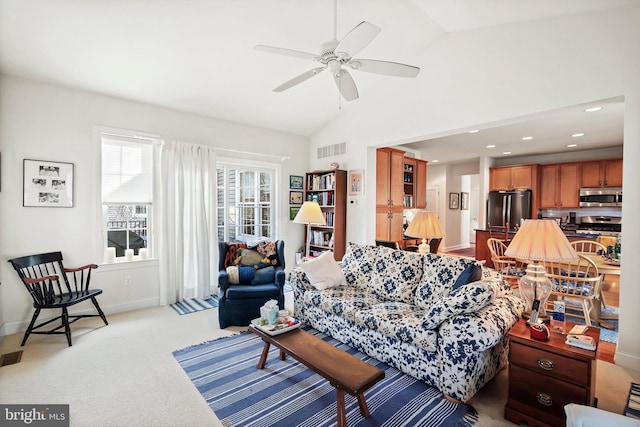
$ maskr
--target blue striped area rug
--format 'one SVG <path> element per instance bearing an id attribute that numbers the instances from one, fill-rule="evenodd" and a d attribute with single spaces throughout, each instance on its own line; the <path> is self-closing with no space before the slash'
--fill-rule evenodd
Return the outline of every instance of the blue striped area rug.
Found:
<path id="1" fill-rule="evenodd" d="M 336 391 L 329 382 L 289 356 L 283 362 L 278 358 L 279 350 L 271 345 L 265 369 L 259 370 L 257 366 L 264 344 L 262 340 L 251 332 L 245 332 L 229 337 L 222 338 L 176 351 L 172 354 L 224 426 L 300 426 L 315 427 L 336 425 Z M 356 398 L 345 394 L 347 426 L 472 426 L 479 419 L 476 410 L 469 405 L 449 401 L 436 389 L 308 327 L 303 328 L 341 349 L 385 371 L 385 378 L 366 392 L 365 396 L 370 412 L 370 417 L 362 418 Z"/>
<path id="2" fill-rule="evenodd" d="M 208 299 L 195 298 L 189 299 L 174 303 L 169 305 L 179 314 L 182 315 L 196 312 L 209 309 L 211 308 L 218 307 L 218 297 L 215 295 L 211 295 Z"/>

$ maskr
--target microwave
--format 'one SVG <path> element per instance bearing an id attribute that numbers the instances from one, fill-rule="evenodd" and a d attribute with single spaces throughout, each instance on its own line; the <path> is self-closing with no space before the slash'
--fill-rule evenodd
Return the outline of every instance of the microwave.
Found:
<path id="1" fill-rule="evenodd" d="M 622 187 L 611 187 L 609 188 L 581 188 L 579 198 L 579 207 L 603 207 L 612 206 L 621 207 L 622 201 Z"/>

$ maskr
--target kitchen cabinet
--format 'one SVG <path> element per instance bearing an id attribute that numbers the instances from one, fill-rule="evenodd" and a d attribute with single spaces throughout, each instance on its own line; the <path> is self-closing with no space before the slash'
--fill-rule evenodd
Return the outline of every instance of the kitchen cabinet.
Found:
<path id="1" fill-rule="evenodd" d="M 531 426 L 565 426 L 566 422 L 564 404 L 575 403 L 590 406 L 595 403 L 596 355 L 600 332 L 600 328 L 589 328 L 586 334 L 594 338 L 596 345 L 596 351 L 585 350 L 565 344 L 566 335 L 552 332 L 548 340 L 536 340 L 530 336 L 529 328 L 522 319 L 509 333 L 509 385 L 508 398 L 504 414 L 505 419 L 519 425 L 524 421 Z M 574 324 L 567 321 L 567 328 L 571 328 Z"/>
<path id="2" fill-rule="evenodd" d="M 403 241 L 403 212 L 404 190 L 404 151 L 392 148 L 386 147 L 377 149 L 376 166 L 376 239 L 391 241 Z"/>
<path id="3" fill-rule="evenodd" d="M 544 165 L 540 166 L 540 208 L 579 208 L 579 198 L 580 178 L 581 164 L 578 162 L 567 163 Z"/>
<path id="4" fill-rule="evenodd" d="M 490 168 L 490 190 L 534 189 L 537 185 L 538 165 L 519 165 L 513 166 L 496 167 Z"/>
<path id="5" fill-rule="evenodd" d="M 623 159 L 609 159 L 605 160 L 582 162 L 581 187 L 622 187 L 622 175 Z"/>
<path id="6" fill-rule="evenodd" d="M 426 208 L 426 196 L 427 174 L 427 161 L 418 159 L 416 159 L 415 190 L 415 208 L 424 209 Z"/>

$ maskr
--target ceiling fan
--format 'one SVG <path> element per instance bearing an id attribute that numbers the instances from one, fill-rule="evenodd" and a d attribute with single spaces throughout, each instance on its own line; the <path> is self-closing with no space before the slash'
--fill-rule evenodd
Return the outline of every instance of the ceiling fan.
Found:
<path id="1" fill-rule="evenodd" d="M 337 0 L 334 0 L 334 30 L 333 39 L 320 45 L 317 50 L 317 54 L 273 46 L 261 45 L 254 46 L 255 50 L 271 53 L 308 59 L 318 62 L 321 66 L 309 70 L 287 81 L 274 89 L 273 92 L 281 92 L 299 84 L 327 69 L 331 72 L 340 94 L 348 101 L 356 100 L 359 96 L 356 85 L 346 67 L 356 70 L 379 74 L 402 77 L 416 77 L 420 70 L 419 67 L 393 62 L 370 59 L 362 59 L 353 57 L 371 43 L 381 30 L 376 25 L 363 21 L 346 34 L 339 42 L 336 37 L 337 27 Z"/>

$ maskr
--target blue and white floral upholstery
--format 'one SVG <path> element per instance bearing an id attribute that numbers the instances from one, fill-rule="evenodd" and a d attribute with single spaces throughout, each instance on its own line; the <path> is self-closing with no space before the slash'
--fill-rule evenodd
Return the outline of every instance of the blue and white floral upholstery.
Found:
<path id="1" fill-rule="evenodd" d="M 347 278 L 348 286 L 320 291 L 313 288 L 299 267 L 293 270 L 289 279 L 294 291 L 295 315 L 302 321 L 350 346 L 440 389 L 444 394 L 466 402 L 507 363 L 508 339 L 507 333 L 518 320 L 524 308 L 524 301 L 514 295 L 503 277 L 493 270 L 483 268 L 482 280 L 465 285 L 453 290 L 453 285 L 460 274 L 473 260 L 427 254 L 423 255 L 367 245 L 350 244 L 342 263 L 342 270 Z M 385 277 L 393 277 L 393 282 L 385 281 Z M 416 262 L 423 267 L 416 270 Z"/>

